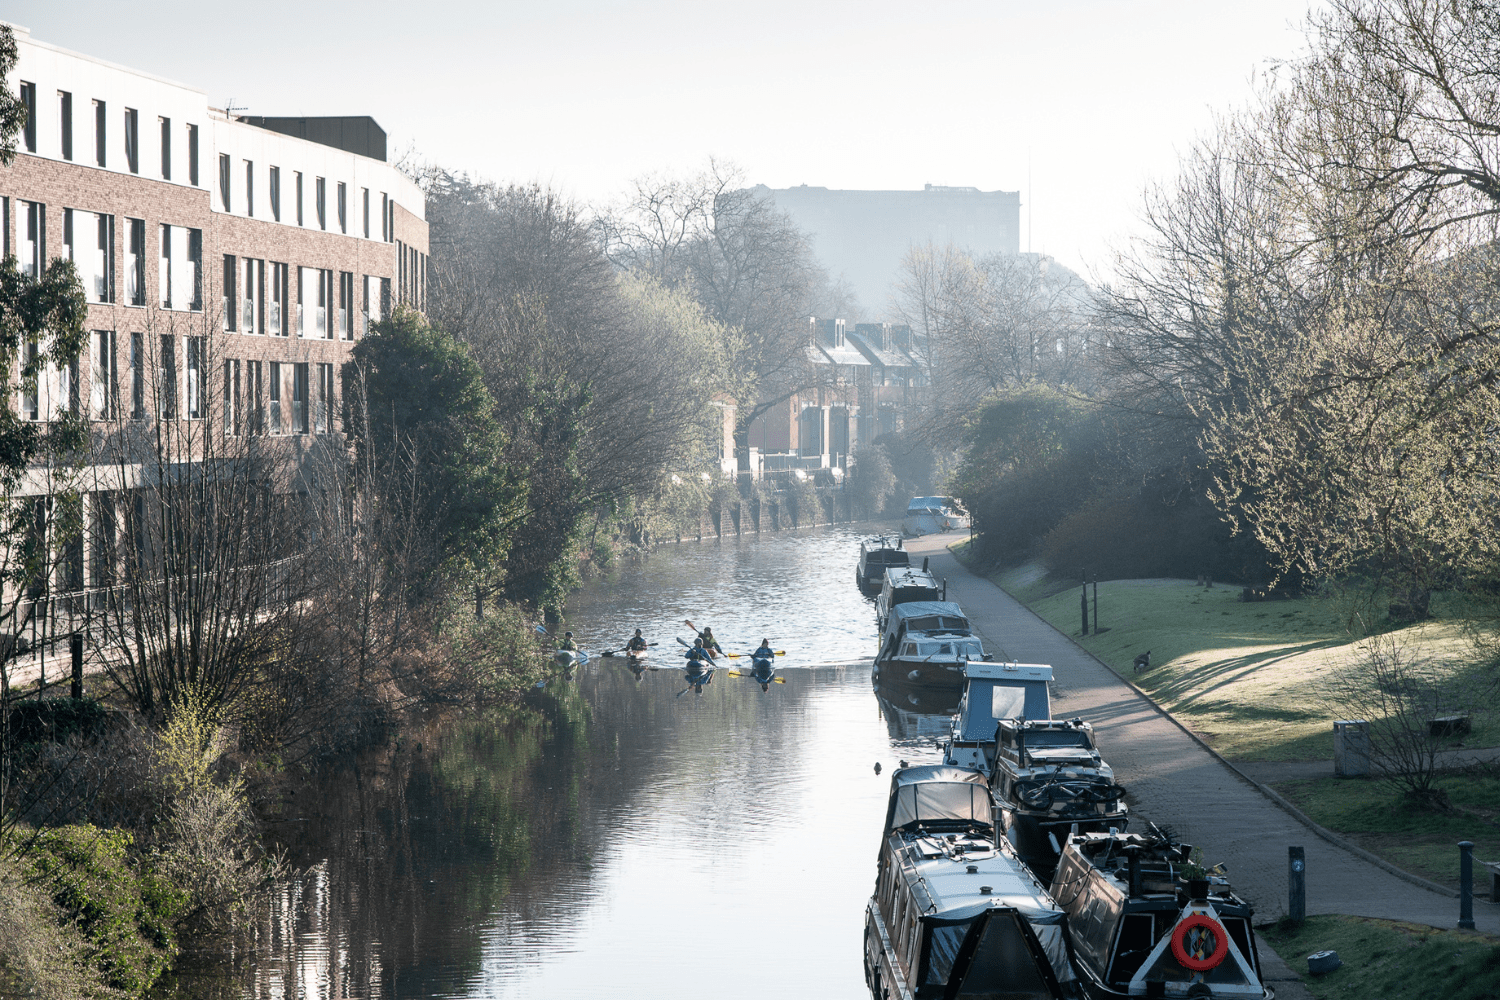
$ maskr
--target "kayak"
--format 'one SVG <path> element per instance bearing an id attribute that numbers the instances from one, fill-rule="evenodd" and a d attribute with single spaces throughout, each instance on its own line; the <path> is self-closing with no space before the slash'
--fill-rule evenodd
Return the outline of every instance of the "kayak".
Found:
<path id="1" fill-rule="evenodd" d="M 586 651 L 556 650 L 554 654 L 554 659 L 557 664 L 565 669 L 570 669 L 576 666 L 582 666 L 588 662 L 589 656 Z"/>

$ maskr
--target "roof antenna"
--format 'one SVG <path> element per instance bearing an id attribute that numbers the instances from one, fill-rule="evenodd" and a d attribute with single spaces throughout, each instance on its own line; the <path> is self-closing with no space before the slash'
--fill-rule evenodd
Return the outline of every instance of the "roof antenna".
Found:
<path id="1" fill-rule="evenodd" d="M 231 97 L 226 101 L 225 108 L 226 116 L 231 116 L 237 111 L 250 110 L 245 106 L 237 106 L 234 104 L 235 98 Z"/>

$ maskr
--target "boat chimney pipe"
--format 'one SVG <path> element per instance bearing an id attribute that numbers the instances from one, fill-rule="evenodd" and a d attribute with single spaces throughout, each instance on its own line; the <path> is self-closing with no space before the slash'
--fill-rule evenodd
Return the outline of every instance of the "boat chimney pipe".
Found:
<path id="1" fill-rule="evenodd" d="M 1141 847 L 1137 844 L 1129 844 L 1122 849 L 1127 856 L 1128 866 L 1128 897 L 1133 899 L 1138 897 L 1141 893 L 1140 863 L 1139 854 Z"/>
<path id="2" fill-rule="evenodd" d="M 922 568 L 924 572 L 928 572 L 929 566 L 930 556 L 924 556 L 923 564 Z"/>

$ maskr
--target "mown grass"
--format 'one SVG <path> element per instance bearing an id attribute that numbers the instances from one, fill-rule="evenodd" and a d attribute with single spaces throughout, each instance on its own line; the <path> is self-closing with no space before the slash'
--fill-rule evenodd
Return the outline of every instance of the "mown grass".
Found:
<path id="1" fill-rule="evenodd" d="M 1406 871 L 1456 889 L 1459 883 L 1459 840 L 1473 841 L 1477 858 L 1500 861 L 1500 775 L 1481 773 L 1456 773 L 1441 777 L 1437 783 L 1448 793 L 1454 811 L 1446 813 L 1417 808 L 1406 803 L 1399 788 L 1378 779 L 1329 778 L 1281 782 L 1273 786 L 1319 824 L 1344 835 L 1361 846 Z M 1478 868 L 1475 875 L 1476 894 L 1488 895 L 1490 881 L 1487 871 Z"/>
<path id="2" fill-rule="evenodd" d="M 1098 635 L 1093 632 L 1094 587 L 1089 588 L 1090 634 L 1080 635 L 1080 589 L 1077 581 L 1059 581 L 1032 564 L 991 573 L 990 579 L 1143 690 L 1228 759 L 1244 761 L 1327 760 L 1333 756 L 1332 721 L 1345 716 L 1330 697 L 1327 682 L 1330 672 L 1358 656 L 1359 639 L 1347 632 L 1339 606 L 1330 599 L 1310 597 L 1253 602 L 1241 601 L 1239 587 L 1218 585 L 1206 588 L 1184 579 L 1109 580 L 1098 584 Z M 1456 663 L 1468 663 L 1474 652 L 1457 621 L 1434 621 L 1396 630 L 1391 634 L 1415 654 Z M 1500 724 L 1478 717 L 1473 733 L 1453 747 L 1500 745 Z M 1135 657 L 1150 650 L 1150 669 L 1138 673 L 1131 668 Z"/>
<path id="3" fill-rule="evenodd" d="M 1444 930 L 1396 921 L 1344 916 L 1312 916 L 1298 925 L 1285 921 L 1260 929 L 1259 935 L 1280 954 L 1318 1000 L 1427 1000 L 1438 996 L 1446 1000 L 1493 1000 L 1500 995 L 1500 940 L 1471 931 Z M 1337 950 L 1344 965 L 1320 977 L 1307 974 L 1306 956 L 1321 950 Z"/>

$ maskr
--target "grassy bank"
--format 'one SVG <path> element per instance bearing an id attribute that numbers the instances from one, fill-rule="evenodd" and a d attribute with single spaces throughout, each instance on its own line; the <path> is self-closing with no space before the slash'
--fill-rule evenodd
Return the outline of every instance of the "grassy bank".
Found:
<path id="1" fill-rule="evenodd" d="M 1438 785 L 1447 791 L 1454 811 L 1441 813 L 1411 807 L 1396 788 L 1379 780 L 1330 778 L 1282 782 L 1273 787 L 1322 826 L 1335 831 L 1404 870 L 1457 890 L 1459 881 L 1459 853 L 1455 843 L 1465 839 L 1475 842 L 1475 856 L 1484 859 L 1500 858 L 1500 776 L 1488 773 L 1453 774 L 1439 779 Z M 1487 895 L 1489 879 L 1486 872 L 1476 872 L 1476 891 Z"/>
<path id="2" fill-rule="evenodd" d="M 1263 928 L 1259 934 L 1283 957 L 1318 1000 L 1424 1000 L 1433 996 L 1448 1000 L 1486 1000 L 1500 995 L 1500 941 L 1472 931 L 1443 930 L 1401 922 L 1342 916 L 1315 916 L 1297 925 L 1286 923 Z M 1337 951 L 1344 965 L 1329 974 L 1315 977 L 1307 974 L 1306 955 L 1329 949 Z"/>
<path id="3" fill-rule="evenodd" d="M 1240 761 L 1323 760 L 1333 757 L 1332 721 L 1344 715 L 1330 702 L 1325 684 L 1328 673 L 1356 656 L 1358 641 L 1344 629 L 1338 609 L 1330 600 L 1312 597 L 1258 602 L 1241 602 L 1239 587 L 1217 585 L 1207 589 L 1188 580 L 1160 579 L 1104 581 L 1097 585 L 1099 634 L 1092 631 L 1094 589 L 1090 587 L 1090 635 L 1081 636 L 1079 584 L 1049 578 L 1039 566 L 1028 565 L 989 575 L 992 580 L 1121 675 L 1132 680 L 1225 757 Z M 1457 622 L 1434 621 L 1397 630 L 1392 636 L 1423 656 L 1466 663 L 1473 653 Z M 1488 746 L 1500 743 L 1500 728 L 1481 718 L 1463 746 Z M 1150 669 L 1137 673 L 1131 668 L 1135 657 L 1150 650 Z"/>

